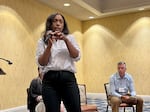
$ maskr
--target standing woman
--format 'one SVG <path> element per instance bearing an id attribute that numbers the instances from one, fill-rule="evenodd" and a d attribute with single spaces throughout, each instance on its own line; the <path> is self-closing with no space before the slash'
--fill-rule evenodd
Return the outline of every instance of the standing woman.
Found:
<path id="1" fill-rule="evenodd" d="M 64 16 L 58 13 L 54 14 L 53 14 L 48 17 L 46 23 L 46 28 L 43 37 L 39 39 L 37 49 L 36 56 L 37 62 L 39 67 L 42 67 L 44 75 L 42 83 L 42 94 L 44 103 L 46 107 L 46 112 L 60 112 L 60 108 L 61 100 L 62 100 L 64 104 L 67 111 L 68 112 L 81 112 L 80 103 L 80 98 L 79 91 L 77 83 L 75 76 L 76 70 L 74 62 L 79 60 L 80 58 L 80 50 L 78 45 L 75 40 L 74 36 L 69 34 L 69 30 L 66 22 Z"/>

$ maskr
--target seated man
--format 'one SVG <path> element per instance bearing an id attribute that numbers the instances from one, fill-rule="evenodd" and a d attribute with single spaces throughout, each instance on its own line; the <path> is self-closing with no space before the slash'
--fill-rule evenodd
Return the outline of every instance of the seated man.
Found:
<path id="1" fill-rule="evenodd" d="M 33 79 L 30 84 L 30 87 L 28 92 L 28 96 L 30 101 L 28 102 L 29 104 L 28 103 L 28 108 L 30 111 L 31 112 L 35 112 L 35 108 L 38 103 L 42 100 L 42 80 L 43 76 L 40 72 L 40 70 L 38 67 L 38 77 Z"/>
<path id="2" fill-rule="evenodd" d="M 42 83 L 43 75 L 38 67 L 38 77 L 35 78 L 31 81 L 30 86 L 28 93 L 28 108 L 30 112 L 35 112 L 35 109 L 37 105 L 38 105 L 40 101 L 42 101 Z M 64 106 L 62 101 L 61 103 L 60 112 L 65 112 L 66 111 Z M 42 102 L 39 104 L 43 104 L 43 102 Z"/>
<path id="3" fill-rule="evenodd" d="M 114 74 L 110 77 L 110 94 L 111 92 L 110 101 L 112 109 L 112 112 L 119 112 L 119 107 L 120 103 L 135 104 L 136 106 L 136 112 L 142 112 L 143 108 L 143 99 L 137 96 L 136 97 L 136 92 L 135 92 L 133 80 L 131 75 L 127 73 L 126 72 L 126 66 L 125 62 L 119 62 L 118 65 L 118 72 Z"/>

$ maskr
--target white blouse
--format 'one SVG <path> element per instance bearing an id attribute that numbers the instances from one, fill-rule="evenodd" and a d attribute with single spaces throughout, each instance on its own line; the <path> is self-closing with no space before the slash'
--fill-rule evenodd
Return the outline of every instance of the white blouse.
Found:
<path id="1" fill-rule="evenodd" d="M 52 43 L 51 52 L 51 56 L 49 57 L 49 61 L 47 65 L 43 66 L 40 65 L 38 61 L 39 56 L 42 55 L 45 50 L 47 46 L 44 42 L 43 39 L 44 38 L 40 38 L 38 42 L 36 54 L 36 60 L 39 67 L 42 68 L 42 73 L 44 74 L 50 70 L 57 70 L 55 71 L 64 70 L 69 71 L 75 73 L 76 71 L 76 70 L 75 66 L 74 61 L 76 61 L 80 60 L 81 55 L 80 54 L 80 49 L 73 35 L 67 35 L 67 38 L 72 44 L 79 52 L 79 53 L 78 57 L 74 58 L 70 57 L 70 55 L 67 47 L 65 42 L 63 41 L 65 40 L 60 40 L 54 41 L 53 45 Z"/>

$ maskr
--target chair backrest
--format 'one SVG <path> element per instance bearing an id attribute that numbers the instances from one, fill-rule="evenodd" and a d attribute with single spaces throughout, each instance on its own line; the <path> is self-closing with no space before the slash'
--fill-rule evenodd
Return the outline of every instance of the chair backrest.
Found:
<path id="1" fill-rule="evenodd" d="M 29 92 L 29 88 L 26 89 L 27 95 L 27 109 L 30 109 L 30 97 Z"/>
<path id="2" fill-rule="evenodd" d="M 83 105 L 87 104 L 87 100 L 86 91 L 86 85 L 84 84 L 78 84 L 78 86 L 80 94 L 80 99 L 81 105 Z"/>
<path id="3" fill-rule="evenodd" d="M 110 84 L 109 83 L 105 83 L 104 85 L 106 96 L 108 104 L 110 104 L 109 98 L 110 94 Z"/>

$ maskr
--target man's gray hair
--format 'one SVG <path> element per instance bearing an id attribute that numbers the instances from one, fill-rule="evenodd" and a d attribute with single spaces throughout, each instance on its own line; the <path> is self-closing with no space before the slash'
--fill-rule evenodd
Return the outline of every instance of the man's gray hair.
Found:
<path id="1" fill-rule="evenodd" d="M 126 63 L 124 61 L 120 61 L 120 63 L 119 61 L 117 65 L 122 65 L 123 63 L 126 67 Z"/>

